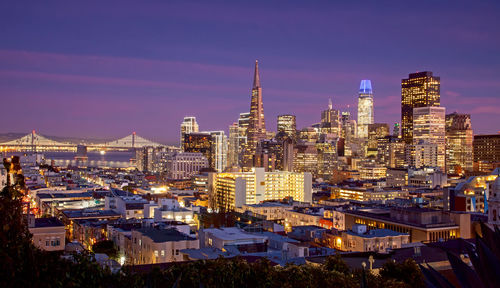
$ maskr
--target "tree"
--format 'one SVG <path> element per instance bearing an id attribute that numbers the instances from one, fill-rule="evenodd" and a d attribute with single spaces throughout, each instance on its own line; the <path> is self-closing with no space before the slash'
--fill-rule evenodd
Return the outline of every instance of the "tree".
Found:
<path id="1" fill-rule="evenodd" d="M 92 251 L 95 253 L 101 253 L 105 254 L 112 259 L 118 259 L 118 250 L 112 240 L 105 240 L 95 243 L 92 247 Z"/>

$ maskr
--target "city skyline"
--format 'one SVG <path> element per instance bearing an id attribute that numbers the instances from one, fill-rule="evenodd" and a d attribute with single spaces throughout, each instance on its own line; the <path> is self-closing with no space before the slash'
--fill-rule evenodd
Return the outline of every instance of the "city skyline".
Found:
<path id="1" fill-rule="evenodd" d="M 220 4 L 192 6 L 182 3 L 167 4 L 157 3 L 148 7 L 138 7 L 126 2 L 120 9 L 113 10 L 113 22 L 108 17 L 114 5 L 104 4 L 98 9 L 91 5 L 80 7 L 76 4 L 54 7 L 50 4 L 35 4 L 4 7 L 1 19 L 5 41 L 0 44 L 0 87 L 4 107 L 18 107 L 3 111 L 0 121 L 10 124 L 2 126 L 0 133 L 14 132 L 27 133 L 34 129 L 41 134 L 68 137 L 120 138 L 134 131 L 147 138 L 165 143 L 178 143 L 179 126 L 184 116 L 196 116 L 201 130 L 224 130 L 238 119 L 239 113 L 248 112 L 253 70 L 252 61 L 259 60 L 268 130 L 276 131 L 276 116 L 283 114 L 296 115 L 298 129 L 317 122 L 331 97 L 335 109 L 348 110 L 356 120 L 359 80 L 370 79 L 373 83 L 375 124 L 400 122 L 401 79 L 417 71 L 431 71 L 441 78 L 441 104 L 447 111 L 470 114 L 474 134 L 495 134 L 500 115 L 496 110 L 500 100 L 494 93 L 500 86 L 497 81 L 500 65 L 496 52 L 500 46 L 500 40 L 492 36 L 499 22 L 493 17 L 498 8 L 498 3 L 482 3 L 473 6 L 437 4 L 424 1 L 422 7 L 408 11 L 408 20 L 393 12 L 404 9 L 395 4 L 385 10 L 368 4 L 363 7 L 324 3 L 308 8 L 291 2 L 279 16 L 274 13 L 282 7 L 257 5 L 253 6 Z M 399 30 L 390 23 L 378 23 L 390 11 L 392 18 L 386 21 L 405 24 L 408 35 L 389 36 Z M 428 40 L 439 44 L 437 49 L 428 43 L 414 43 L 411 38 L 428 34 Z M 76 17 L 80 8 L 93 18 Z M 349 27 L 349 34 L 337 27 L 340 22 Z M 260 45 L 247 40 L 260 35 Z M 175 17 L 176 30 L 171 22 L 164 16 Z M 370 43 L 369 47 L 358 48 L 365 41 Z M 462 23 L 454 23 L 449 19 L 463 19 Z M 350 19 L 353 13 L 359 13 L 360 18 Z M 434 10 L 424 15 L 431 4 Z M 232 23 L 234 27 L 225 27 L 224 23 Z M 32 29 L 36 25 L 46 29 Z"/>

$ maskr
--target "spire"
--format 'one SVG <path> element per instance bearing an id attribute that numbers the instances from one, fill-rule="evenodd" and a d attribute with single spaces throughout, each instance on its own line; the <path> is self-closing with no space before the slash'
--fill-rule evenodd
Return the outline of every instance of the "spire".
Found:
<path id="1" fill-rule="evenodd" d="M 261 87 L 260 83 L 260 79 L 258 67 L 258 60 L 256 60 L 255 63 L 255 68 L 254 77 L 253 88 L 259 88 Z"/>
<path id="2" fill-rule="evenodd" d="M 332 100 L 333 99 L 329 98 L 328 109 L 331 110 L 333 109 Z"/>

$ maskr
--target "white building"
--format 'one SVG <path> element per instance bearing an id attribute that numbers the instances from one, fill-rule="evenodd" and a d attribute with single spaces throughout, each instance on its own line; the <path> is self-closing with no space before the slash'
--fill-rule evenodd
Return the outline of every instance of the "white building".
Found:
<path id="1" fill-rule="evenodd" d="M 189 117 L 184 117 L 183 121 L 180 126 L 180 145 L 181 149 L 183 148 L 184 138 L 185 134 L 191 133 L 200 131 L 199 130 L 199 126 L 196 120 L 196 117 L 188 116 Z"/>
<path id="2" fill-rule="evenodd" d="M 446 111 L 444 107 L 421 107 L 413 109 L 413 145 L 416 145 L 416 155 L 418 155 L 419 151 L 417 151 L 418 147 L 421 143 L 436 145 L 437 153 L 435 154 L 430 154 L 430 157 L 435 157 L 436 167 L 439 167 L 443 171 L 445 171 L 446 143 L 446 132 L 445 117 Z"/>
<path id="3" fill-rule="evenodd" d="M 280 200 L 291 196 L 295 201 L 308 202 L 312 202 L 312 174 L 307 172 L 301 173 L 296 172 L 280 171 L 265 172 L 265 168 L 253 168 L 248 172 L 211 173 L 208 186 L 212 188 L 211 192 L 214 206 L 224 210 L 227 209 L 232 210 L 245 204 L 257 204 L 264 201 L 275 200 Z"/>
<path id="4" fill-rule="evenodd" d="M 167 177 L 170 179 L 188 179 L 197 174 L 198 174 L 201 169 L 209 167 L 208 159 L 201 153 L 181 152 L 174 152 L 167 155 L 165 160 L 166 162 Z"/>
<path id="5" fill-rule="evenodd" d="M 357 128 L 358 130 L 357 137 L 362 138 L 368 138 L 368 125 L 374 123 L 373 95 L 371 81 L 369 80 L 362 80 L 360 84 L 359 94 L 358 101 L 358 115 Z"/>
<path id="6" fill-rule="evenodd" d="M 148 201 L 139 196 L 135 195 L 136 196 L 113 197 L 105 196 L 105 210 L 112 210 L 122 215 L 125 219 L 135 218 L 140 219 L 144 218 L 144 208 L 145 204 L 148 204 Z"/>

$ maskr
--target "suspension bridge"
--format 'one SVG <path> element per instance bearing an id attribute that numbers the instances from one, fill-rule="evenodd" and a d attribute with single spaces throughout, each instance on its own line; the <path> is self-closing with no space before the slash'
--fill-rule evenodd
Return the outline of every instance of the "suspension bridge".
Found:
<path id="1" fill-rule="evenodd" d="M 169 147 L 166 145 L 149 140 L 138 135 L 134 132 L 131 134 L 122 138 L 102 143 L 83 143 L 62 142 L 54 140 L 40 134 L 38 134 L 33 130 L 32 132 L 22 137 L 6 142 L 0 144 L 0 151 L 24 152 L 26 151 L 35 152 L 54 151 L 52 152 L 61 151 L 76 151 L 78 145 L 84 145 L 90 150 L 115 150 L 120 151 L 131 150 L 144 147 Z"/>

